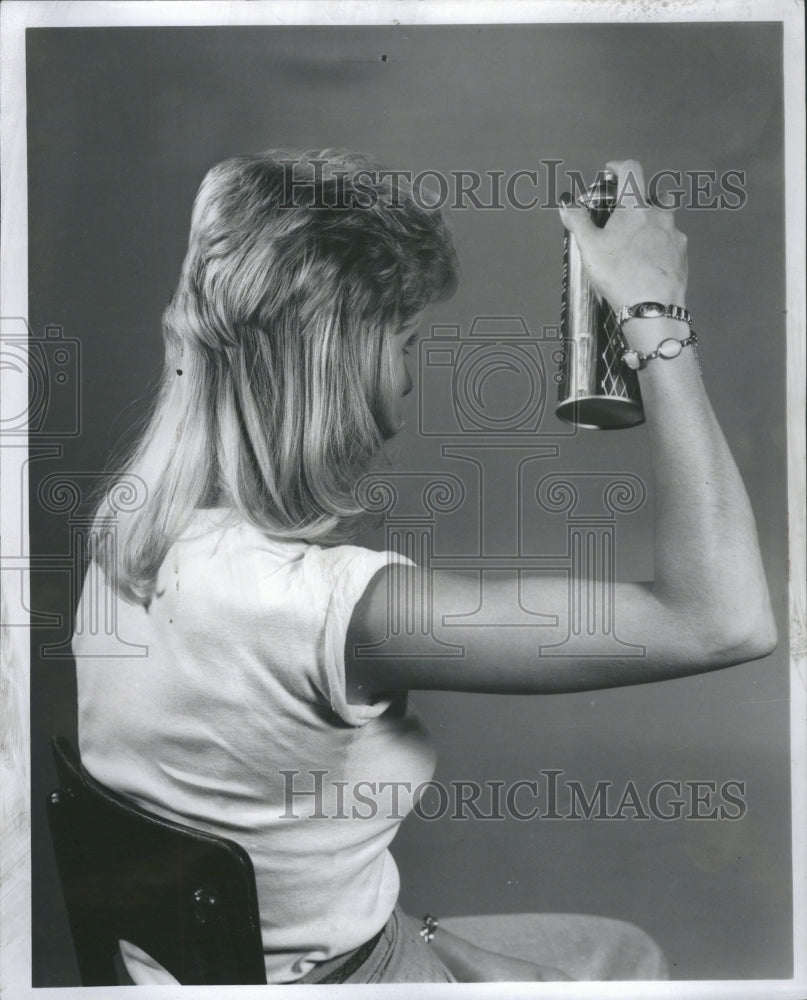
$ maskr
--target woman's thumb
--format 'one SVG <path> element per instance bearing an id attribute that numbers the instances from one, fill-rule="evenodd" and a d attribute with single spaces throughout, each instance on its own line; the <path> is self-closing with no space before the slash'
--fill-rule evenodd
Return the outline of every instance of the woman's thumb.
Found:
<path id="1" fill-rule="evenodd" d="M 567 194 L 561 195 L 559 210 L 562 223 L 569 232 L 573 233 L 580 244 L 584 244 L 587 240 L 597 229 L 588 211 L 585 207 L 571 203 L 571 197 Z"/>

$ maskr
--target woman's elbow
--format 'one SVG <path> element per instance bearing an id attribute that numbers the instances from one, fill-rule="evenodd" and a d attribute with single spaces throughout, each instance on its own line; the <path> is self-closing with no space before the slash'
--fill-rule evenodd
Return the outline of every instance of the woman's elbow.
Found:
<path id="1" fill-rule="evenodd" d="M 705 659 L 710 666 L 715 668 L 736 665 L 766 657 L 773 653 L 778 644 L 778 633 L 775 619 L 771 611 L 768 609 L 757 615 L 744 615 L 719 630 L 709 629 L 702 637 Z"/>

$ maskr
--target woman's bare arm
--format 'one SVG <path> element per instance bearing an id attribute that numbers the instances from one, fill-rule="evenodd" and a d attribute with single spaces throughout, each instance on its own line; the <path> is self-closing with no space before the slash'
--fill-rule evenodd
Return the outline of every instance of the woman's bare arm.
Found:
<path id="1" fill-rule="evenodd" d="M 435 575 L 432 591 L 436 635 L 465 649 L 458 658 L 360 657 L 353 652 L 384 637 L 388 627 L 388 589 L 390 573 L 403 573 L 411 600 L 409 615 L 419 618 L 424 571 L 391 567 L 377 575 L 354 612 L 346 649 L 348 682 L 355 699 L 370 699 L 382 691 L 419 688 L 521 693 L 562 692 L 646 682 L 697 673 L 765 656 L 775 648 L 776 634 L 752 510 L 741 478 L 707 398 L 694 352 L 687 347 L 676 359 L 650 361 L 639 374 L 652 453 L 655 488 L 654 581 L 650 584 L 616 584 L 614 594 L 615 619 L 619 638 L 645 647 L 644 658 L 603 656 L 592 639 L 591 654 L 570 659 L 539 655 L 539 648 L 560 641 L 567 633 L 568 579 L 535 576 L 533 605 L 544 614 L 556 616 L 558 626 L 529 628 L 440 626 L 444 616 L 468 611 L 478 603 L 478 581 L 442 572 Z M 574 233 L 595 286 L 615 308 L 645 300 L 684 305 L 686 289 L 686 239 L 675 227 L 671 212 L 626 203 L 616 209 L 604 230 L 597 229 L 582 208 L 563 209 L 563 223 Z M 686 327 L 670 319 L 634 319 L 624 325 L 630 347 L 648 354 L 666 337 L 686 337 Z M 486 604 L 507 619 L 510 586 L 486 580 Z M 644 191 L 641 167 L 633 161 L 611 164 L 623 181 L 629 171 Z"/>

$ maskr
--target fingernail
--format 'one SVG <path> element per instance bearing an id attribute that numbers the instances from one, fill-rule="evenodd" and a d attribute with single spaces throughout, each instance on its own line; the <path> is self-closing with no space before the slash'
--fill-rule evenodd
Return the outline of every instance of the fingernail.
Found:
<path id="1" fill-rule="evenodd" d="M 572 201 L 571 193 L 567 192 L 560 193 L 559 200 L 561 205 L 566 206 L 570 205 Z"/>

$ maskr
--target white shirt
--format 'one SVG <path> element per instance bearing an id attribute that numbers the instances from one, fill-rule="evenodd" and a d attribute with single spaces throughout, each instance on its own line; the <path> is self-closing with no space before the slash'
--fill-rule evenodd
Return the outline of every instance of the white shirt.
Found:
<path id="1" fill-rule="evenodd" d="M 345 637 L 353 608 L 377 570 L 403 557 L 347 545 L 328 548 L 267 536 L 224 509 L 199 511 L 188 532 L 170 549 L 158 575 L 155 597 L 147 608 L 117 598 L 118 634 L 148 646 L 146 658 L 104 656 L 97 633 L 77 632 L 72 643 L 77 660 L 80 752 L 85 766 L 101 782 L 156 813 L 239 842 L 250 855 L 255 868 L 268 983 L 287 982 L 301 977 L 316 963 L 354 949 L 384 926 L 397 900 L 400 879 L 388 846 L 414 798 L 399 784 L 397 809 L 390 783 L 406 783 L 412 791 L 432 776 L 435 756 L 424 727 L 402 695 L 366 706 L 347 703 L 344 673 Z M 134 982 L 156 982 L 153 967 L 133 949 L 123 952 Z M 79 608 L 77 622 L 85 622 L 87 608 Z M 306 795 L 321 781 L 322 795 Z"/>

